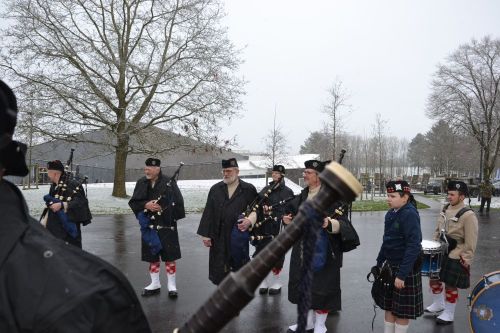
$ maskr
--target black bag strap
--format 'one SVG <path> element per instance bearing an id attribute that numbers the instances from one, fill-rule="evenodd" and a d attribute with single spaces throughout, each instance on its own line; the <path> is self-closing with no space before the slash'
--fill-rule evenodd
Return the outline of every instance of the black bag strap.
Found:
<path id="1" fill-rule="evenodd" d="M 472 211 L 472 209 L 468 207 L 463 207 L 463 208 L 459 210 L 455 216 L 455 217 L 457 220 L 465 213 L 469 211 Z"/>
<path id="2" fill-rule="evenodd" d="M 448 202 L 447 204 L 446 204 L 443 206 L 442 213 L 445 213 L 448 208 L 450 205 Z"/>
<path id="3" fill-rule="evenodd" d="M 471 211 L 473 210 L 469 207 L 464 207 L 458 211 L 455 216 L 452 220 L 454 220 L 456 223 L 462 215 L 469 211 Z M 442 213 L 445 213 L 449 206 L 450 206 L 449 202 L 448 204 L 444 205 L 442 211 Z"/>

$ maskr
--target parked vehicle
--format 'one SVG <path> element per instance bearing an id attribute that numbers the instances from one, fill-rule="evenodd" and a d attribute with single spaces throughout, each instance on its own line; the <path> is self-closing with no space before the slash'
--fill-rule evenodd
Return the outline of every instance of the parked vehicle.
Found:
<path id="1" fill-rule="evenodd" d="M 492 183 L 492 184 L 495 188 L 495 190 L 493 194 L 495 196 L 500 196 L 500 180 L 498 180 L 493 182 Z"/>
<path id="2" fill-rule="evenodd" d="M 431 182 L 430 180 L 424 188 L 424 194 L 432 193 L 437 195 L 438 194 L 442 193 L 442 181 L 436 180 L 432 180 Z"/>

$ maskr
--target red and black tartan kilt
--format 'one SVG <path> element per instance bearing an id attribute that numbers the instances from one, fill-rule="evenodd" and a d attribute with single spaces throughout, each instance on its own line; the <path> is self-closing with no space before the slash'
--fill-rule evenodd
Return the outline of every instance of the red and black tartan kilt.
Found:
<path id="1" fill-rule="evenodd" d="M 442 261 L 440 273 L 440 281 L 444 283 L 449 286 L 454 287 L 461 289 L 465 289 L 469 288 L 470 284 L 470 279 L 469 272 L 461 264 L 459 259 L 452 259 L 447 256 L 445 256 Z"/>
<path id="2" fill-rule="evenodd" d="M 421 274 L 420 270 L 416 271 L 412 270 L 406 278 L 404 282 L 405 286 L 403 289 L 396 289 L 392 284 L 392 289 L 385 293 L 380 293 L 380 299 L 375 300 L 376 304 L 386 311 L 391 311 L 396 317 L 406 319 L 415 319 L 423 314 L 423 299 Z M 393 276 L 396 276 L 399 269 L 398 265 L 395 266 L 391 265 Z"/>

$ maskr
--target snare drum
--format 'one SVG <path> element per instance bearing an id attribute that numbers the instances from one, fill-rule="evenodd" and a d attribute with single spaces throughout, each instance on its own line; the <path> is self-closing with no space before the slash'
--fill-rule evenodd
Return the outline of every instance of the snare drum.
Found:
<path id="1" fill-rule="evenodd" d="M 443 248 L 441 243 L 436 241 L 428 240 L 423 240 L 421 244 L 423 253 L 422 258 L 422 265 L 421 274 L 424 276 L 428 276 L 433 279 L 435 278 L 439 278 L 439 272 L 440 272 L 443 253 Z"/>
<path id="2" fill-rule="evenodd" d="M 470 309 L 469 318 L 470 328 L 473 333 L 489 333 L 498 332 L 500 328 L 500 271 L 497 271 L 486 274 L 475 286 L 469 296 L 469 305 Z"/>

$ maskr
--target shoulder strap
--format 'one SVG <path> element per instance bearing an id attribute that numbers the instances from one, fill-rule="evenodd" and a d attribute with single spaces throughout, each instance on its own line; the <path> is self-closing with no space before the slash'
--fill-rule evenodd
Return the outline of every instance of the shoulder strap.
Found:
<path id="1" fill-rule="evenodd" d="M 472 210 L 471 208 L 467 207 L 463 207 L 463 208 L 459 210 L 455 216 L 455 217 L 457 220 L 465 213 Z"/>
<path id="2" fill-rule="evenodd" d="M 444 205 L 442 211 L 444 214 L 445 212 L 448 208 L 450 204 L 448 203 Z"/>

